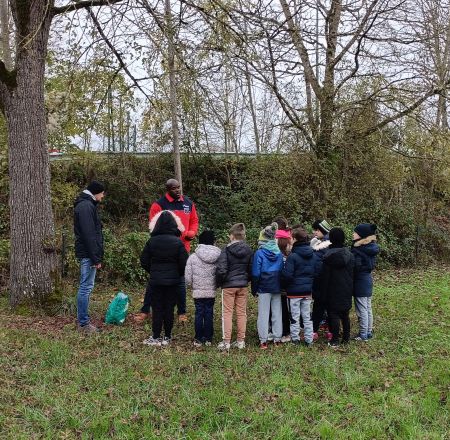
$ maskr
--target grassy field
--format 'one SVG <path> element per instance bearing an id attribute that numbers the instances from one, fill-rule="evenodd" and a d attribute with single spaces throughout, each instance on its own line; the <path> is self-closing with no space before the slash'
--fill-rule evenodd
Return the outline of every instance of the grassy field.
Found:
<path id="1" fill-rule="evenodd" d="M 352 343 L 349 347 L 333 351 L 322 340 L 311 349 L 286 344 L 261 353 L 257 346 L 255 300 L 249 298 L 248 348 L 244 351 L 232 351 L 228 354 L 220 353 L 213 347 L 193 350 L 191 346 L 193 325 L 175 328 L 174 343 L 170 348 L 158 349 L 142 346 L 141 341 L 149 334 L 149 328 L 130 326 L 107 328 L 98 336 L 87 338 L 76 333 L 73 317 L 27 317 L 12 315 L 7 310 L 5 297 L 0 301 L 0 439 L 104 439 L 108 438 L 127 439 L 382 439 L 449 439 L 450 333 L 450 272 L 448 268 L 419 272 L 386 272 L 378 276 L 374 298 L 375 338 L 368 343 Z M 93 314 L 100 318 L 113 292 L 98 286 L 93 298 Z M 131 292 L 134 310 L 139 307 L 139 296 L 137 290 Z M 216 302 L 217 340 L 220 336 L 219 323 L 220 303 Z"/>

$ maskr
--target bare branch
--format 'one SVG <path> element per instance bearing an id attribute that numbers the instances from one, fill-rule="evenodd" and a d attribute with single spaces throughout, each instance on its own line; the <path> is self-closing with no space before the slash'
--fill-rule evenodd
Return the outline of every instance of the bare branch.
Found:
<path id="1" fill-rule="evenodd" d="M 75 0 L 73 2 L 63 6 L 59 7 L 54 7 L 52 11 L 53 16 L 54 16 L 71 12 L 82 9 L 88 9 L 86 8 L 96 7 L 107 6 L 121 2 L 122 0 L 83 0 L 79 1 Z"/>

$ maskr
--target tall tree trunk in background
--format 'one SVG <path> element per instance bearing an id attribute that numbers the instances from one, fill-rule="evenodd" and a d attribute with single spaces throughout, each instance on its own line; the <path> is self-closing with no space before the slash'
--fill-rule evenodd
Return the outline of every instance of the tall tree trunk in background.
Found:
<path id="1" fill-rule="evenodd" d="M 57 263 L 54 244 L 55 232 L 50 192 L 50 173 L 47 142 L 46 121 L 46 113 L 44 103 L 44 78 L 48 39 L 52 17 L 51 12 L 53 4 L 47 0 L 36 0 L 32 2 L 12 2 L 12 10 L 18 33 L 18 44 L 15 71 L 9 71 L 4 63 L 0 63 L 0 98 L 8 129 L 9 155 L 11 247 L 10 262 L 10 302 L 13 307 L 28 299 L 40 300 L 52 291 L 52 277 L 56 272 Z"/>
<path id="2" fill-rule="evenodd" d="M 11 70 L 13 65 L 12 61 L 9 34 L 9 17 L 10 19 L 8 0 L 0 0 L 0 9 L 1 43 L 1 50 L 3 59 L 6 69 Z"/>
<path id="3" fill-rule="evenodd" d="M 182 190 L 182 174 L 181 165 L 180 146 L 179 133 L 178 118 L 177 114 L 178 110 L 178 103 L 176 91 L 175 51 L 174 44 L 174 31 L 172 17 L 170 0 L 165 0 L 165 21 L 166 35 L 168 46 L 168 50 L 167 54 L 168 60 L 169 80 L 170 100 L 171 121 L 172 129 L 172 136 L 174 160 L 175 179 L 179 181 Z"/>

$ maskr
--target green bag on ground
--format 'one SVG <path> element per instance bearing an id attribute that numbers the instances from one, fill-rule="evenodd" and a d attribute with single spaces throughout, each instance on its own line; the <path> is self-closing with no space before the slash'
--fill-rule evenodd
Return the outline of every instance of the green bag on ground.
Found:
<path id="1" fill-rule="evenodd" d="M 105 323 L 110 324 L 114 324 L 119 325 L 123 324 L 126 318 L 128 312 L 129 300 L 128 296 L 124 293 L 120 291 L 113 299 L 109 306 L 106 314 Z"/>

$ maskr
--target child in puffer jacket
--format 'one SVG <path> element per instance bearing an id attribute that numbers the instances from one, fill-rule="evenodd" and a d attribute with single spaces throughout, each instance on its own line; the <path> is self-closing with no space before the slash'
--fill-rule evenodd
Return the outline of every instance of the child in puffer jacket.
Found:
<path id="1" fill-rule="evenodd" d="M 353 242 L 351 250 L 355 258 L 354 293 L 355 310 L 359 321 L 359 333 L 354 340 L 362 341 L 366 341 L 372 337 L 373 327 L 372 300 L 373 283 L 372 272 L 375 267 L 376 261 L 376 257 L 380 250 L 376 240 L 376 232 L 377 226 L 374 224 L 363 223 L 355 227 L 353 235 Z"/>
<path id="2" fill-rule="evenodd" d="M 194 299 L 195 307 L 195 333 L 194 346 L 199 347 L 203 344 L 210 347 L 213 337 L 213 325 L 214 307 L 216 291 L 216 264 L 221 252 L 220 248 L 214 246 L 215 236 L 213 231 L 203 231 L 199 237 L 199 245 L 193 254 L 188 259 L 185 271 L 185 277 L 186 285 L 192 287 L 192 295 Z"/>
<path id="3" fill-rule="evenodd" d="M 275 239 L 275 235 L 278 228 L 277 223 L 273 223 L 261 231 L 258 249 L 253 256 L 252 273 L 252 294 L 258 297 L 258 316 L 257 325 L 261 349 L 267 349 L 267 344 L 269 328 L 269 315 L 271 315 L 271 322 L 274 339 L 274 344 L 278 345 L 281 341 L 283 327 L 282 324 L 282 313 L 281 294 L 280 277 L 283 266 L 283 256 L 279 248 Z"/>

